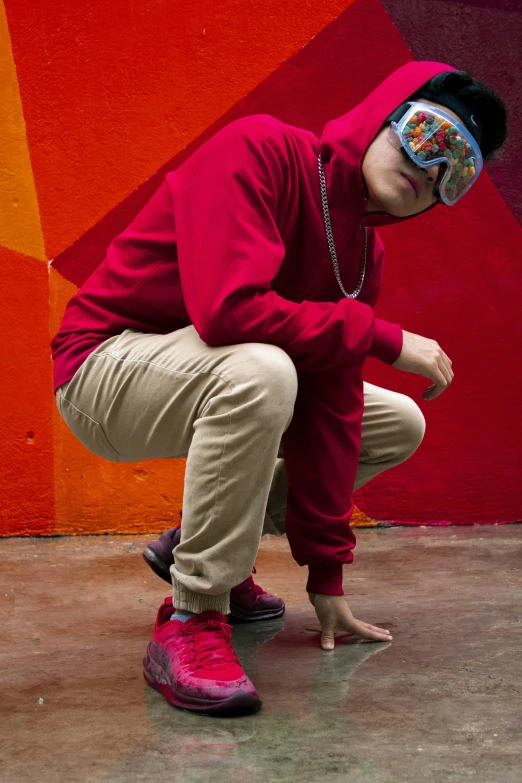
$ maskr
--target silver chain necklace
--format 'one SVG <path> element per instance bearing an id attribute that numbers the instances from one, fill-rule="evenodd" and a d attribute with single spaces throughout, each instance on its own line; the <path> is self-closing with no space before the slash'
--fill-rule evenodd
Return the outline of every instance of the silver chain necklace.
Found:
<path id="1" fill-rule="evenodd" d="M 356 298 L 362 289 L 365 274 L 367 247 L 367 228 L 364 226 L 364 237 L 358 281 L 356 289 L 352 294 L 348 294 L 344 288 L 341 280 L 331 226 L 327 196 L 325 177 L 321 155 L 322 154 L 318 154 L 318 161 L 324 219 L 325 223 L 328 245 L 336 277 L 339 285 L 345 297 L 350 298 Z"/>

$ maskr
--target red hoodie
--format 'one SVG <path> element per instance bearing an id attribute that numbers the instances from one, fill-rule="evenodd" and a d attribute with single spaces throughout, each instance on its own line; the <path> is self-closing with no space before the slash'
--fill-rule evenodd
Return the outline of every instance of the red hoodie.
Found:
<path id="1" fill-rule="evenodd" d="M 374 227 L 402 220 L 381 212 L 365 214 L 367 193 L 361 171 L 363 155 L 389 114 L 434 75 L 454 68 L 437 62 L 411 62 L 395 71 L 353 110 L 327 123 L 320 139 L 309 131 L 285 124 L 270 115 L 252 115 L 232 122 L 201 146 L 180 168 L 167 174 L 158 190 L 125 231 L 113 240 L 102 263 L 68 304 L 59 331 L 51 342 L 56 388 L 71 379 L 89 354 L 104 340 L 129 328 L 161 335 L 193 324 L 201 338 L 210 346 L 251 342 L 271 343 L 280 347 L 293 359 L 298 375 L 298 393 L 292 422 L 282 438 L 289 484 L 286 529 L 293 556 L 300 565 L 309 564 L 308 591 L 342 595 L 342 564 L 352 562 L 355 538 L 349 524 L 353 508 L 352 494 L 359 454 L 363 406 L 362 366 L 368 354 L 392 365 L 402 349 L 402 328 L 373 315 L 382 277 L 383 246 Z M 320 151 L 323 159 L 333 235 L 344 289 L 356 290 L 365 225 L 368 229 L 367 265 L 363 288 L 356 300 L 344 297 L 338 285 L 328 247 L 323 215 L 317 156 Z"/>

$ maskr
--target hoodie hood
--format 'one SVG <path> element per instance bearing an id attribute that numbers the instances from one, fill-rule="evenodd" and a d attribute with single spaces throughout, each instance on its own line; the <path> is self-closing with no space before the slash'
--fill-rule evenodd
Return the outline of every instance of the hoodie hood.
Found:
<path id="1" fill-rule="evenodd" d="M 444 63 L 428 61 L 412 61 L 395 70 L 383 81 L 360 103 L 350 111 L 326 124 L 320 139 L 320 150 L 324 166 L 331 220 L 337 227 L 336 236 L 345 235 L 362 226 L 380 226 L 404 221 L 430 210 L 438 204 L 431 205 L 420 213 L 406 217 L 395 217 L 382 212 L 365 214 L 368 193 L 362 174 L 362 162 L 367 149 L 390 114 L 436 74 L 457 69 Z"/>

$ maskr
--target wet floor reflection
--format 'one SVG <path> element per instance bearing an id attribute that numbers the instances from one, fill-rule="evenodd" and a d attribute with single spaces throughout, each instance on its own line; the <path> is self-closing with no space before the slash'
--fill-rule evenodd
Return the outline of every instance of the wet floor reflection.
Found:
<path id="1" fill-rule="evenodd" d="M 516 783 L 520 780 L 522 663 L 521 648 L 522 525 L 488 526 L 358 532 L 358 559 L 346 575 L 350 606 L 366 619 L 393 632 L 392 644 L 339 644 L 332 653 L 320 650 L 315 614 L 304 593 L 306 575 L 291 558 L 286 540 L 274 539 L 263 542 L 258 559 L 264 588 L 283 596 L 288 608 L 284 620 L 234 627 L 235 646 L 262 699 L 261 713 L 236 719 L 210 718 L 176 710 L 143 683 L 141 664 L 159 603 L 166 594 L 140 558 L 147 539 L 115 538 L 6 539 L 1 541 L 6 600 L 0 655 L 0 783 L 167 783 L 367 783 L 468 783 Z"/>
<path id="2" fill-rule="evenodd" d="M 169 706 L 155 690 L 144 687 L 144 703 L 153 728 L 152 739 L 112 769 L 104 780 L 112 783 L 161 777 L 177 783 L 208 781 L 215 783 L 267 783 L 271 781 L 318 781 L 328 771 L 328 780 L 337 783 L 360 779 L 350 776 L 362 774 L 370 780 L 384 780 L 380 772 L 351 750 L 349 738 L 351 729 L 349 698 L 350 681 L 360 666 L 371 656 L 385 652 L 391 643 L 364 643 L 349 637 L 340 638 L 334 652 L 320 650 L 318 634 L 310 632 L 310 612 L 295 611 L 277 620 L 234 627 L 234 645 L 246 673 L 252 678 L 263 701 L 263 709 L 255 715 L 233 718 L 220 718 L 195 715 Z"/>

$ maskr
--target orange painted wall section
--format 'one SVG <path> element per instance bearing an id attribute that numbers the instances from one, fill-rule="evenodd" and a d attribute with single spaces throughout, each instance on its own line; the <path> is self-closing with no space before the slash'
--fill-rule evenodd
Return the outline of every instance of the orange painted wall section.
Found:
<path id="1" fill-rule="evenodd" d="M 320 4 L 303 0 L 200 0 L 113 0 L 0 0 L 0 268 L 0 535 L 156 532 L 178 524 L 183 498 L 185 459 L 114 463 L 95 457 L 74 438 L 58 414 L 53 393 L 50 341 L 58 329 L 68 300 L 103 257 L 108 242 L 133 218 L 165 174 L 218 129 L 241 115 L 265 112 L 320 134 L 324 123 L 348 110 L 391 71 L 411 58 L 416 31 L 403 0 L 326 0 Z M 512 360 L 520 351 L 521 231 L 509 199 L 511 192 L 486 174 L 466 203 L 435 224 L 429 217 L 381 231 L 387 256 L 378 315 L 439 341 L 462 371 L 462 382 L 434 403 L 420 404 L 420 379 L 370 360 L 365 380 L 411 395 L 421 406 L 428 424 L 425 442 L 412 459 L 358 491 L 352 525 L 376 525 L 378 520 L 418 523 L 510 522 L 521 518 L 520 446 L 522 431 L 518 400 L 522 368 Z M 457 64 L 450 26 L 432 57 L 423 43 L 425 57 Z M 467 0 L 446 0 L 447 13 L 463 13 Z M 475 2 L 469 24 L 470 33 L 483 12 Z M 421 270 L 418 257 L 433 253 Z M 504 35 L 502 57 L 510 50 Z M 428 2 L 419 0 L 419 14 Z"/>
<path id="2" fill-rule="evenodd" d="M 34 180 L 26 134 L 26 130 L 15 65 L 13 58 L 5 8 L 0 3 L 0 104 L 2 108 L 0 115 L 0 137 L 2 141 L 0 148 L 0 245 L 30 256 L 41 259 L 45 257 L 40 219 Z"/>
<path id="3" fill-rule="evenodd" d="M 167 461 L 152 460 L 136 463 L 112 463 L 99 458 L 83 447 L 70 432 L 60 416 L 53 397 L 52 424 L 54 444 L 54 474 L 55 530 L 65 534 L 90 533 L 144 532 L 152 530 L 162 531 L 179 523 L 179 511 L 182 506 L 185 459 Z M 77 289 L 51 267 L 49 280 L 50 292 L 50 333 L 54 334 L 58 329 L 66 304 Z"/>
<path id="4" fill-rule="evenodd" d="M 48 339 L 48 272 L 45 263 L 0 247 L 0 370 L 0 533 L 47 534 L 54 531 L 54 480 L 53 441 L 51 419 L 52 394 L 49 393 L 52 377 Z"/>
<path id="5" fill-rule="evenodd" d="M 0 97 L 4 111 L 0 120 L 4 143 L 1 154 L 0 205 L 4 222 L 0 227 L 2 333 L 11 337 L 0 345 L 2 375 L 0 434 L 0 535 L 158 531 L 177 523 L 182 502 L 185 459 L 113 465 L 89 453 L 68 431 L 58 414 L 53 393 L 49 340 L 58 328 L 66 303 L 77 289 L 44 263 L 62 252 L 176 153 L 181 150 L 351 4 L 345 0 L 328 0 L 320 5 L 290 0 L 283 7 L 273 0 L 255 4 L 224 0 L 220 3 L 161 0 L 119 0 L 86 4 L 81 0 L 0 0 Z"/>

